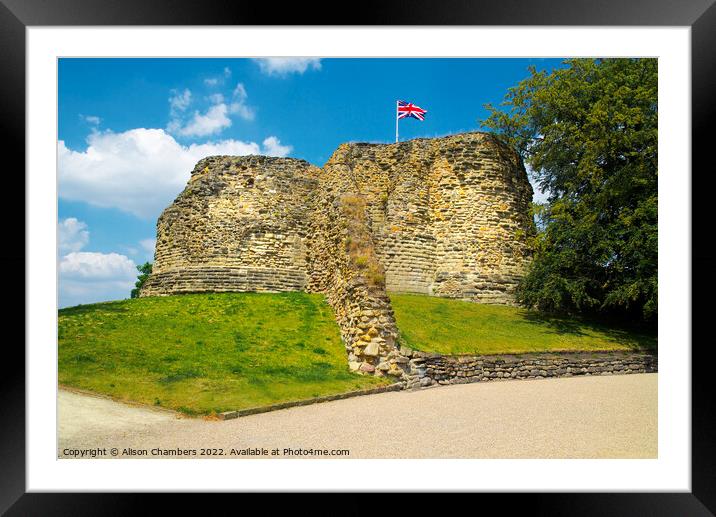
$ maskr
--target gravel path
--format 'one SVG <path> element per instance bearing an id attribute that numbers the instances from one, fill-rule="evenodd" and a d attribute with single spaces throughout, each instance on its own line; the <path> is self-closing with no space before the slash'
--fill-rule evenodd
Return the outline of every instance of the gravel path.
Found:
<path id="1" fill-rule="evenodd" d="M 289 457 L 283 449 L 350 449 L 349 458 L 657 458 L 657 374 L 508 381 L 445 386 L 415 391 L 391 392 L 270 412 L 223 422 L 180 417 L 170 412 L 130 406 L 99 397 L 59 390 L 59 457 L 69 457 L 71 449 L 105 449 L 104 455 L 111 458 L 111 448 L 118 448 L 118 457 L 126 457 L 124 449 L 146 450 L 146 457 L 167 457 L 151 450 L 157 448 L 183 458 L 201 456 L 201 448 L 223 448 L 224 458 L 246 457 L 246 453 L 269 457 L 272 449 L 279 449 L 279 457 Z M 196 449 L 196 455 L 174 453 L 176 449 Z"/>

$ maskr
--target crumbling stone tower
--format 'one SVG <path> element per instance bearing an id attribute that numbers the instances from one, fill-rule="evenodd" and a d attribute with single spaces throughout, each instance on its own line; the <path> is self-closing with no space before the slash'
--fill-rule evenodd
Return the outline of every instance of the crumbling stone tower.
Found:
<path id="1" fill-rule="evenodd" d="M 350 368 L 367 373 L 405 377 L 409 360 L 396 346 L 398 332 L 387 291 L 410 292 L 490 303 L 512 304 L 514 290 L 530 257 L 527 240 L 533 229 L 529 208 L 533 192 L 518 154 L 489 133 L 465 133 L 437 139 L 420 139 L 394 144 L 342 144 L 321 170 L 302 160 L 256 156 L 215 156 L 202 159 L 193 170 L 186 188 L 158 219 L 154 270 L 142 289 L 141 297 L 192 292 L 242 291 L 304 291 L 324 293 L 335 312 L 348 353 Z"/>
<path id="2" fill-rule="evenodd" d="M 519 156 L 491 135 L 484 133 L 469 133 L 434 139 L 419 139 L 392 145 L 368 144 L 342 144 L 324 166 L 326 176 L 342 179 L 341 189 L 365 196 L 376 251 L 386 271 L 386 286 L 389 291 L 421 293 L 491 303 L 510 304 L 513 300 L 513 291 L 521 276 L 528 253 L 526 238 L 533 230 L 529 212 L 533 192 Z"/>
<path id="3" fill-rule="evenodd" d="M 308 279 L 306 240 L 312 207 L 307 202 L 317 190 L 319 169 L 302 160 L 274 158 L 259 156 L 212 156 L 199 161 L 192 172 L 186 188 L 161 215 L 157 223 L 157 239 L 153 272 L 141 290 L 141 296 L 151 296 L 195 292 L 240 291 L 296 291 L 305 289 Z"/>

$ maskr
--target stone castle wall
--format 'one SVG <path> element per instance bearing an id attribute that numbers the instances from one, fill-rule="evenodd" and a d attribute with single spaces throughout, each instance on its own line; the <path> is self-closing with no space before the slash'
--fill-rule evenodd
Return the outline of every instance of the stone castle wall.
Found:
<path id="1" fill-rule="evenodd" d="M 387 289 L 391 291 L 413 292 L 492 303 L 512 303 L 514 289 L 521 275 L 529 255 L 527 240 L 534 228 L 529 213 L 533 192 L 519 156 L 491 135 L 484 133 L 470 133 L 435 139 L 419 139 L 391 145 L 342 144 L 323 168 L 325 175 L 344 178 L 343 190 L 361 193 L 366 197 L 376 251 L 385 268 Z"/>
<path id="2" fill-rule="evenodd" d="M 161 215 L 157 224 L 157 239 L 153 272 L 142 290 L 141 296 L 163 295 L 187 292 L 218 291 L 288 291 L 305 289 L 308 279 L 305 238 L 308 231 L 309 207 L 306 201 L 316 190 L 318 169 L 303 161 L 254 156 L 242 157 L 214 156 L 198 162 L 185 189 Z"/>
<path id="3" fill-rule="evenodd" d="M 385 289 L 384 270 L 377 257 L 367 214 L 365 198 L 351 188 L 344 175 L 325 175 L 321 180 L 322 187 L 312 199 L 314 214 L 310 235 L 307 240 L 310 276 L 307 291 L 324 293 L 335 314 L 347 352 L 350 369 L 379 376 L 389 375 L 405 377 L 408 359 L 400 354 L 397 346 L 398 330 L 390 300 Z"/>
<path id="4" fill-rule="evenodd" d="M 157 222 L 157 241 L 153 271 L 139 296 L 150 296 L 209 291 L 284 291 L 301 290 L 324 293 L 336 316 L 352 370 L 411 379 L 409 357 L 396 346 L 398 332 L 387 290 L 414 292 L 494 303 L 512 303 L 513 290 L 528 259 L 527 240 L 532 228 L 528 207 L 533 193 L 518 155 L 487 133 L 471 133 L 436 139 L 421 139 L 389 145 L 342 144 L 321 170 L 302 160 L 256 156 L 216 156 L 203 159 L 195 167 L 186 188 L 162 214 Z"/>

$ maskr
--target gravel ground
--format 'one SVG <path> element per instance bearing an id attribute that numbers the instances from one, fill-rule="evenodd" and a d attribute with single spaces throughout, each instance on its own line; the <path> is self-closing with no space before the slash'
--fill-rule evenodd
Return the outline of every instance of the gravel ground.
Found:
<path id="1" fill-rule="evenodd" d="M 168 453 L 175 457 L 194 458 L 201 456 L 201 448 L 219 448 L 226 458 L 270 456 L 272 449 L 279 449 L 278 457 L 288 457 L 284 449 L 350 450 L 349 458 L 657 458 L 657 374 L 631 375 L 508 381 L 445 386 L 415 391 L 391 392 L 282 410 L 224 421 L 187 418 L 171 412 L 126 405 L 104 398 L 63 390 L 59 391 L 59 457 L 71 457 L 69 449 L 84 450 L 104 449 L 106 457 L 111 457 L 112 448 L 118 449 L 118 457 L 136 457 L 124 449 L 145 450 L 147 457 L 166 458 Z M 196 451 L 196 455 L 175 453 L 176 449 Z M 152 453 L 152 449 L 161 449 L 165 454 Z"/>

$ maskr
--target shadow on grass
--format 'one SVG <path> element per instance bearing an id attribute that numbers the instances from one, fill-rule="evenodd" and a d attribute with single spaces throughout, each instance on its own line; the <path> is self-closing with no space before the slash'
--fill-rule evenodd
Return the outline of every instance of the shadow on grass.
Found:
<path id="1" fill-rule="evenodd" d="M 564 318 L 552 316 L 548 316 L 535 312 L 526 310 L 521 312 L 525 319 L 531 323 L 549 328 L 554 333 L 562 335 L 566 334 L 574 336 L 586 336 L 587 334 L 583 331 L 585 326 L 582 322 L 569 318 Z"/>
<path id="2" fill-rule="evenodd" d="M 589 336 L 588 331 L 603 333 L 610 339 L 623 344 L 634 351 L 643 350 L 656 351 L 657 345 L 657 336 L 642 334 L 629 330 L 611 327 L 600 323 L 574 317 L 565 317 L 546 315 L 534 311 L 524 310 L 520 312 L 525 320 L 533 324 L 546 328 L 548 332 L 560 335 L 565 335 L 577 337 Z"/>

